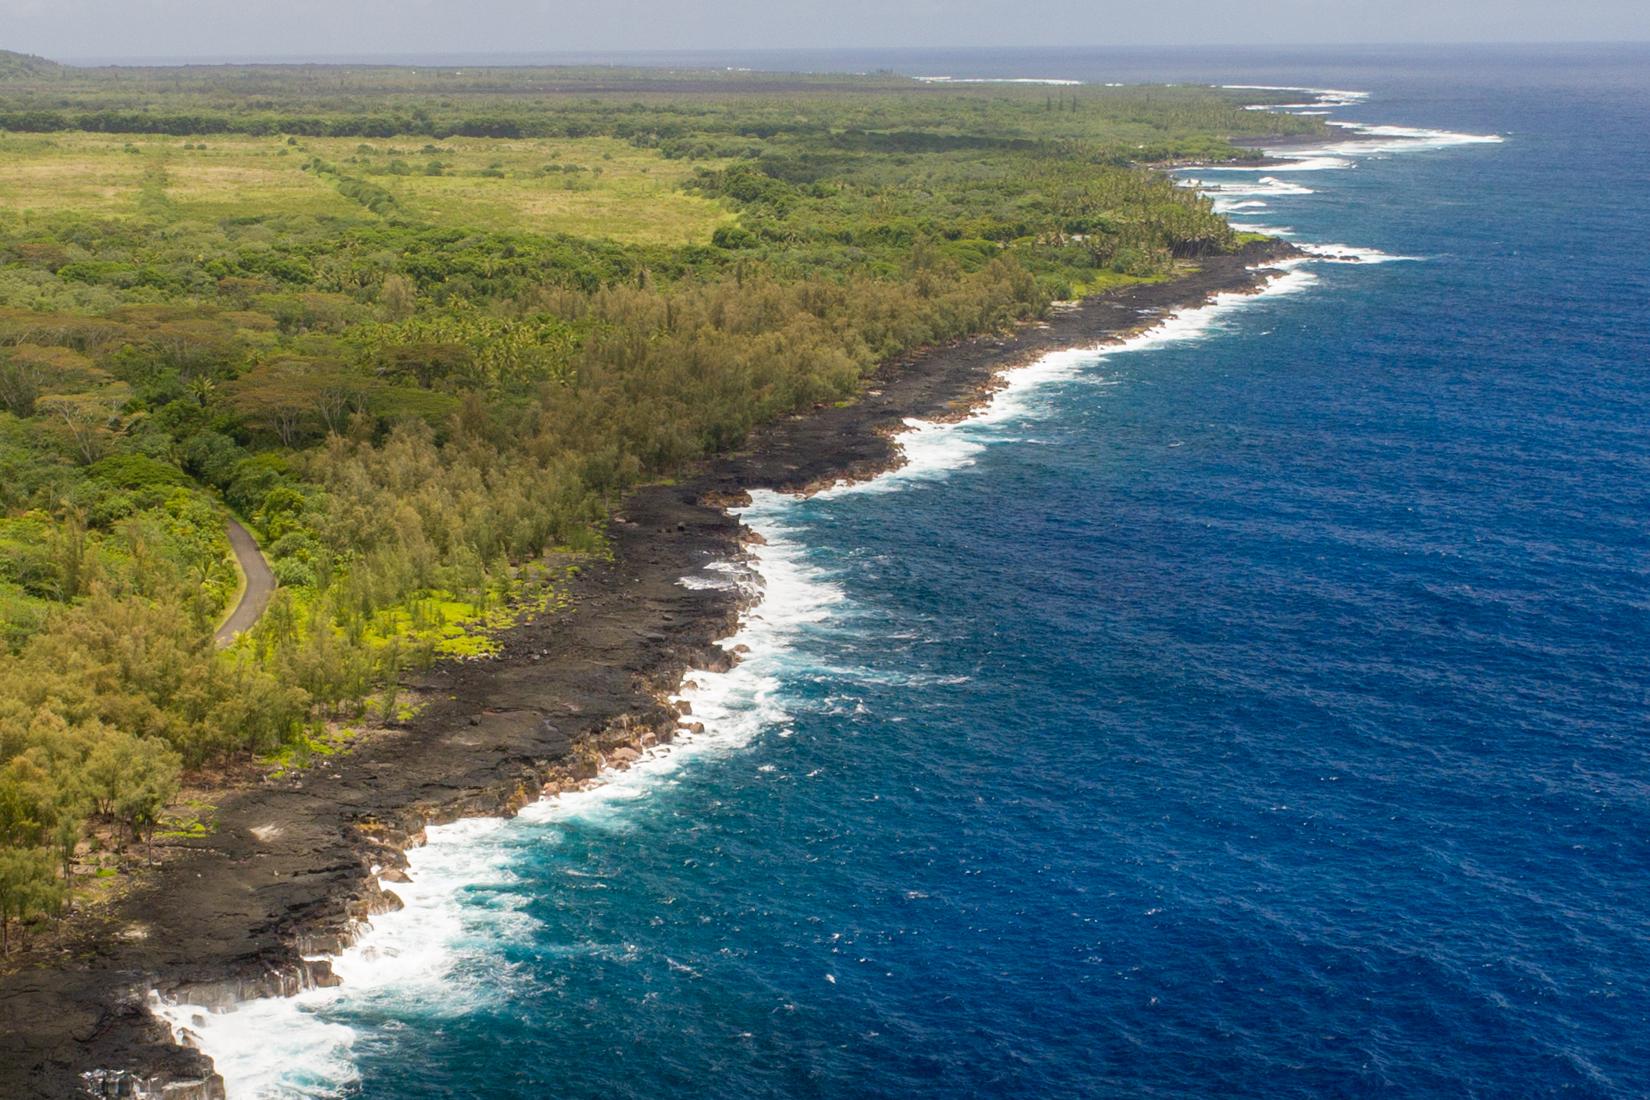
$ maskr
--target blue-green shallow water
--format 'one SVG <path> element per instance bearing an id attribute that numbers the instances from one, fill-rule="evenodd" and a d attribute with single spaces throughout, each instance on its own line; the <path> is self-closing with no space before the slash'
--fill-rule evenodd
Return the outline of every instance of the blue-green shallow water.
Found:
<path id="1" fill-rule="evenodd" d="M 1450 55 L 1029 55 L 909 58 L 905 71 L 1294 84 L 1371 90 L 1373 99 L 1336 117 L 1507 136 L 1507 142 L 1362 158 L 1350 169 L 1277 175 L 1311 190 L 1233 216 L 1421 261 L 1316 265 L 1314 286 L 1229 309 L 1200 337 L 1104 358 L 1016 393 L 994 419 L 930 441 L 955 469 L 798 504 L 768 504 L 755 519 L 775 535 L 780 613 L 805 606 L 812 622 L 768 633 L 702 749 L 608 797 L 443 839 L 422 857 L 435 899 L 412 913 L 376 983 L 276 1016 L 254 1042 L 280 1055 L 287 1087 L 366 1097 L 1629 1096 L 1650 1094 L 1650 289 L 1646 274 L 1650 50 Z"/>

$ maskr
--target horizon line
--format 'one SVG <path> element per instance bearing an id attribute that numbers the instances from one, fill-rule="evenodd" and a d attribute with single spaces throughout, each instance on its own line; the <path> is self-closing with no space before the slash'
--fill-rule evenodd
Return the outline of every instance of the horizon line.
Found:
<path id="1" fill-rule="evenodd" d="M 1156 43 L 898 46 L 745 46 L 673 48 L 586 48 L 542 51 L 472 50 L 253 54 L 222 53 L 121 55 L 111 54 L 67 55 L 33 54 L 69 67 L 104 67 L 381 64 L 396 67 L 420 63 L 445 63 L 441 59 L 462 58 L 479 67 L 562 67 L 565 63 L 551 58 L 678 57 L 764 53 L 806 55 L 901 53 L 944 53 L 1132 51 L 1147 50 L 1187 51 L 1269 51 L 1277 53 L 1321 49 L 1337 50 L 1550 48 L 1650 46 L 1649 37 L 1640 39 L 1609 39 L 1339 42 L 1261 43 Z"/>

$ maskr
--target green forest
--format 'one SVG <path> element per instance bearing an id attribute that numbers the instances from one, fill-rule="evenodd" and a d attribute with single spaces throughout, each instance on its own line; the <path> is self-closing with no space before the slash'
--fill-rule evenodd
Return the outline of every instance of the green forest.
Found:
<path id="1" fill-rule="evenodd" d="M 556 600 L 547 553 L 601 554 L 603 522 L 627 490 L 738 446 L 766 419 L 852 397 L 875 364 L 905 351 L 1034 319 L 1055 301 L 1171 274 L 1238 243 L 1206 201 L 1150 167 L 1165 160 L 1240 156 L 1246 135 L 1318 131 L 1318 120 L 1252 112 L 1270 94 L 1183 87 L 1054 87 L 920 83 L 890 74 L 844 77 L 655 70 L 289 66 L 76 69 L 0 52 L 0 936 L 8 944 L 147 862 L 155 834 L 209 828 L 210 811 L 179 792 L 209 790 L 226 769 L 295 761 L 358 724 L 405 714 L 397 678 L 416 664 L 486 656 L 486 632 Z M 221 649 L 212 638 L 241 585 L 223 525 L 235 515 L 256 535 L 279 585 L 258 626 Z"/>

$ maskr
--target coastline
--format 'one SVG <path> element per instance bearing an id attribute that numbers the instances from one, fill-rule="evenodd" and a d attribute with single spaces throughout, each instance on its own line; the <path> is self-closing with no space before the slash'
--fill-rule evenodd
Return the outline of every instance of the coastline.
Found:
<path id="1" fill-rule="evenodd" d="M 724 506 L 757 489 L 803 492 L 845 479 L 859 481 L 901 464 L 896 436 L 906 418 L 958 419 L 983 402 L 1003 372 L 1055 351 L 1121 338 L 1222 293 L 1254 291 L 1265 277 L 1254 269 L 1297 253 L 1275 240 L 1204 261 L 1201 270 L 1167 282 L 1131 287 L 1087 300 L 1006 336 L 974 338 L 880 366 L 859 401 L 787 418 L 758 430 L 746 450 L 711 462 L 677 484 L 643 488 L 627 499 L 609 527 L 612 556 L 585 568 L 572 584 L 570 611 L 510 629 L 495 661 L 440 665 L 416 684 L 436 700 L 410 724 L 293 778 L 238 792 L 223 802 L 213 835 L 179 845 L 188 850 L 163 864 L 59 965 L 0 976 L 0 1010 L 11 1047 L 0 1080 L 7 1095 L 69 1095 L 91 1086 L 106 1095 L 221 1096 L 221 1085 L 203 1054 L 178 1044 L 144 1003 L 151 987 L 170 999 L 214 1008 L 336 981 L 325 958 L 349 945 L 365 920 L 398 904 L 377 882 L 381 867 L 392 880 L 426 827 L 471 816 L 510 815 L 545 793 L 578 788 L 596 775 L 600 764 L 672 740 L 681 717 L 670 704 L 688 670 L 726 668 L 731 658 L 716 642 L 734 632 L 745 601 L 729 588 L 684 587 L 681 578 L 742 555 L 742 527 Z"/>

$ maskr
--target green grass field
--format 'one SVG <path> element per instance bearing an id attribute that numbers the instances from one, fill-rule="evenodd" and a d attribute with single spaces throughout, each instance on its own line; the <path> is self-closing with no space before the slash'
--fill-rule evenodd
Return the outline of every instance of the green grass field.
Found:
<path id="1" fill-rule="evenodd" d="M 552 139 L 453 138 L 437 143 L 311 138 L 292 145 L 279 138 L 224 136 L 212 140 L 70 132 L 47 135 L 0 135 L 0 207 L 34 223 L 65 213 L 110 217 L 158 217 L 209 222 L 300 215 L 358 218 L 375 216 L 340 192 L 333 178 L 308 169 L 316 156 L 391 193 L 397 202 L 396 217 L 451 228 L 481 227 L 607 239 L 629 244 L 679 245 L 708 242 L 717 226 L 737 220 L 733 213 L 711 200 L 680 190 L 697 165 L 718 162 L 677 160 L 610 138 Z"/>

